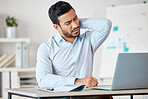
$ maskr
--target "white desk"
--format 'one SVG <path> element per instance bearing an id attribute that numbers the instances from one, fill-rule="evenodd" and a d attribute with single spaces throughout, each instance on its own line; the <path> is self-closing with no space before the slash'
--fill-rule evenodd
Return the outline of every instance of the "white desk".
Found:
<path id="1" fill-rule="evenodd" d="M 110 96 L 125 95 L 130 95 L 131 97 L 131 99 L 133 99 L 133 95 L 144 95 L 148 94 L 148 89 L 142 89 L 132 90 L 128 90 L 112 91 L 98 90 L 94 90 L 87 88 L 83 91 L 79 92 L 74 92 L 58 93 L 52 93 L 38 90 L 37 88 L 15 88 L 13 89 L 6 89 L 6 90 L 8 93 L 8 99 L 12 99 L 12 95 L 16 95 L 24 97 L 28 97 L 38 99 L 46 99 L 48 96 L 48 98 L 63 97 L 77 97 L 92 96 Z"/>

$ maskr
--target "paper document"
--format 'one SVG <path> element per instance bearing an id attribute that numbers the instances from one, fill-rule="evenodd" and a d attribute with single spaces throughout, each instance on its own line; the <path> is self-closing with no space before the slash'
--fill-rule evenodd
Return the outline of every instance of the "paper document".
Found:
<path id="1" fill-rule="evenodd" d="M 68 92 L 77 91 L 81 91 L 85 89 L 85 85 L 63 85 L 65 86 L 61 86 L 54 88 L 39 88 L 39 90 L 51 92 Z"/>

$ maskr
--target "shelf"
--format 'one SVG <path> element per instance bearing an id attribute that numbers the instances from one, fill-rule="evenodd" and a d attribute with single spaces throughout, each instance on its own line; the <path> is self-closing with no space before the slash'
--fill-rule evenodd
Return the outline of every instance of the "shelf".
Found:
<path id="1" fill-rule="evenodd" d="M 2 79 L 0 83 L 3 85 L 1 85 L 2 87 L 1 91 L 2 90 L 1 92 L 0 92 L 2 96 L 2 98 L 6 98 L 8 97 L 7 92 L 3 91 L 7 88 L 19 88 L 34 87 L 38 87 L 38 84 L 37 84 L 35 72 L 36 68 L 35 67 L 23 68 L 9 67 L 7 68 L 0 68 L 1 75 L 1 79 Z M 17 99 L 19 99 L 18 97 Z"/>
<path id="2" fill-rule="evenodd" d="M 22 74 L 24 75 L 20 74 L 19 77 L 22 78 L 32 78 L 36 76 L 35 74 L 24 74 L 26 75 Z M 35 71 L 34 70 L 34 72 L 35 72 Z"/>
<path id="3" fill-rule="evenodd" d="M 0 97 L 0 99 L 6 99 L 8 98 L 4 98 Z"/>
<path id="4" fill-rule="evenodd" d="M 31 88 L 36 87 L 37 89 L 38 85 L 20 85 L 20 88 Z"/>
<path id="5" fill-rule="evenodd" d="M 20 87 L 37 87 L 38 85 L 36 79 L 37 78 L 26 78 L 24 79 L 20 78 Z"/>
<path id="6" fill-rule="evenodd" d="M 21 42 L 30 43 L 30 38 L 0 38 L 0 43 L 16 43 Z"/>
<path id="7" fill-rule="evenodd" d="M 1 98 L 5 98 L 7 99 L 8 97 L 7 92 L 3 91 L 7 88 L 16 88 L 25 87 L 23 88 L 28 87 L 36 87 L 38 86 L 36 81 L 35 74 L 35 69 L 36 71 L 35 67 L 29 67 L 28 69 L 28 49 L 29 49 L 28 47 L 30 42 L 30 38 L 0 38 L 0 44 L 4 44 L 4 45 L 8 43 L 8 44 L 11 43 L 9 44 L 13 44 L 17 45 L 14 47 L 16 48 L 15 55 L 15 67 L 0 68 L 0 74 L 1 72 L 0 79 L 1 79 L 0 83 L 2 88 L 1 87 L 1 91 L 0 93 L 2 97 L 0 97 Z M 26 79 L 25 78 L 30 80 L 23 80 Z"/>
<path id="8" fill-rule="evenodd" d="M 17 68 L 13 67 L 9 67 L 7 68 L 0 68 L 0 72 L 5 72 L 3 71 L 8 72 L 12 71 L 25 72 L 31 72 L 36 70 L 36 68 L 35 67 L 25 68 Z"/>

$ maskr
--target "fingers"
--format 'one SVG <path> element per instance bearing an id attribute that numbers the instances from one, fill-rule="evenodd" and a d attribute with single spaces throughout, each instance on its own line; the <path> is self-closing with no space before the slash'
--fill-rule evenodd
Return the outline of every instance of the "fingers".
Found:
<path id="1" fill-rule="evenodd" d="M 97 84 L 98 84 L 98 80 L 96 78 L 92 77 L 92 81 Z"/>
<path id="2" fill-rule="evenodd" d="M 98 80 L 95 78 L 91 76 L 88 76 L 88 78 L 87 85 L 85 86 L 90 87 L 94 87 L 98 85 Z"/>
<path id="3" fill-rule="evenodd" d="M 94 87 L 98 85 L 98 82 L 94 81 L 93 79 L 91 82 L 90 80 L 90 87 Z"/>
<path id="4" fill-rule="evenodd" d="M 95 78 L 91 76 L 90 76 L 80 79 L 77 78 L 75 81 L 75 84 L 83 84 L 87 86 L 85 87 L 94 87 L 98 85 L 98 80 Z"/>
<path id="5" fill-rule="evenodd" d="M 95 78 L 93 76 L 92 79 L 96 81 L 97 82 L 99 81 Z"/>

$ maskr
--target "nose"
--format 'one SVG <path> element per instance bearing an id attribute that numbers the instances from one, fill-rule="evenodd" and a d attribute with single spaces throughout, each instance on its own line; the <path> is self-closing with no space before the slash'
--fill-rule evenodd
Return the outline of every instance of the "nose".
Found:
<path id="1" fill-rule="evenodd" d="M 73 29 L 78 27 L 78 24 L 74 21 L 73 20 L 72 25 Z"/>

